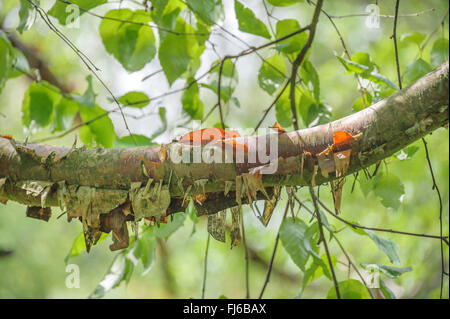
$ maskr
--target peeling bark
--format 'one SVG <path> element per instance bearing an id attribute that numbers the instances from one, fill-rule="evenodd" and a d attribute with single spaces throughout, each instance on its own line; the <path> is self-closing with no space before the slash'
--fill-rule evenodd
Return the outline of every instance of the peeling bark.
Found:
<path id="1" fill-rule="evenodd" d="M 200 213 L 213 213 L 258 199 L 273 198 L 273 187 L 286 186 L 318 185 L 340 178 L 376 163 L 449 122 L 449 63 L 447 62 L 397 93 L 359 112 L 327 124 L 287 133 L 277 131 L 278 143 L 278 159 L 276 173 L 259 176 L 261 167 L 268 166 L 258 154 L 258 143 L 268 143 L 270 137 L 266 135 L 234 138 L 232 145 L 245 145 L 246 152 L 243 163 L 237 163 L 234 157 L 231 162 L 213 163 L 204 162 L 188 164 L 173 162 L 173 147 L 193 153 L 198 146 L 175 142 L 165 146 L 147 147 L 136 147 L 124 149 L 82 148 L 71 149 L 52 146 L 20 143 L 0 137 L 0 203 L 10 199 L 30 206 L 45 207 L 67 205 L 71 200 L 86 201 L 85 195 L 71 195 L 68 200 L 62 200 L 68 189 L 78 194 L 83 187 L 94 191 L 89 203 L 99 208 L 94 214 L 95 218 L 89 215 L 87 227 L 102 228 L 100 214 L 108 214 L 130 198 L 133 215 L 125 219 L 153 217 L 158 221 L 169 214 L 184 210 L 188 203 L 186 197 L 201 194 L 197 199 Z M 326 152 L 333 144 L 333 134 L 338 131 L 346 131 L 356 138 L 347 149 L 334 146 L 333 155 Z M 41 193 L 37 195 L 21 186 L 32 181 L 53 185 L 46 193 L 44 203 Z M 343 169 L 337 159 L 339 154 L 348 154 L 350 158 Z M 85 217 L 83 212 L 73 212 L 67 217 Z M 255 158 L 257 162 L 250 162 L 250 158 Z M 235 191 L 238 186 L 240 195 Z"/>

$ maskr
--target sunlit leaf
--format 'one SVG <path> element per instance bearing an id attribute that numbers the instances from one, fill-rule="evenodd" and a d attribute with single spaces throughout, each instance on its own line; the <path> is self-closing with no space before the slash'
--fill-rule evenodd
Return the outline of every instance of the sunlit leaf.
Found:
<path id="1" fill-rule="evenodd" d="M 400 43 L 405 44 L 409 44 L 409 43 L 417 45 L 419 47 L 426 38 L 426 35 L 421 33 L 415 32 L 410 32 L 412 33 L 403 34 L 400 38 Z"/>
<path id="2" fill-rule="evenodd" d="M 65 25 L 70 23 L 86 12 L 98 6 L 107 2 L 107 0 L 71 0 L 66 3 L 64 1 L 56 0 L 54 5 L 48 12 L 48 14 L 54 17 L 58 20 L 61 25 Z M 28 3 L 28 0 L 24 1 Z"/>
<path id="3" fill-rule="evenodd" d="M 436 40 L 433 45 L 432 49 L 430 53 L 430 59 L 432 64 L 436 67 L 449 60 L 449 40 L 444 38 L 443 38 Z"/>
<path id="4" fill-rule="evenodd" d="M 46 82 L 43 81 L 39 83 L 33 82 L 25 93 L 22 105 L 22 121 L 25 126 L 35 128 L 42 128 L 48 125 L 52 121 L 54 107 L 58 104 L 62 96 L 57 88 Z"/>
<path id="5" fill-rule="evenodd" d="M 103 43 L 108 53 L 112 54 L 121 64 L 127 71 L 132 72 L 140 70 L 155 57 L 156 53 L 155 37 L 151 28 L 145 25 L 151 21 L 149 13 L 143 10 L 139 10 L 133 11 L 129 9 L 115 9 L 107 12 L 105 16 L 111 19 L 102 19 L 100 26 L 100 34 Z M 121 22 L 123 20 L 132 21 L 135 23 L 127 23 Z"/>
<path id="6" fill-rule="evenodd" d="M 146 106 L 150 103 L 150 99 L 149 98 L 145 93 L 137 91 L 130 91 L 118 99 L 119 102 L 125 106 L 136 108 L 142 108 Z"/>
<path id="7" fill-rule="evenodd" d="M 54 107 L 53 121 L 51 126 L 51 130 L 53 133 L 56 132 L 68 130 L 71 126 L 76 115 L 79 109 L 79 103 L 73 100 L 63 97 Z"/>
<path id="8" fill-rule="evenodd" d="M 86 248 L 84 234 L 82 231 L 74 240 L 72 244 L 72 246 L 68 253 L 64 259 L 64 260 L 67 265 L 68 260 L 73 257 L 80 255 L 82 252 L 86 251 Z M 97 242 L 97 244 L 98 244 L 107 238 L 109 234 L 103 232 Z"/>
<path id="9" fill-rule="evenodd" d="M 268 0 L 269 3 L 274 6 L 280 6 L 280 7 L 284 6 L 288 6 L 305 1 L 303 0 Z"/>
<path id="10" fill-rule="evenodd" d="M 223 8 L 221 0 L 187 0 L 187 4 L 190 9 L 204 22 L 208 25 L 215 25 L 213 24 L 222 17 L 223 13 Z"/>
<path id="11" fill-rule="evenodd" d="M 381 251 L 385 253 L 388 257 L 391 262 L 398 265 L 400 264 L 400 258 L 398 254 L 399 249 L 398 247 L 392 240 L 380 237 L 372 231 L 370 230 L 364 230 L 365 233 L 371 238 Z"/>
<path id="12" fill-rule="evenodd" d="M 263 22 L 257 18 L 256 18 L 254 13 L 250 9 L 246 7 L 241 3 L 236 0 L 234 1 L 235 7 L 235 11 L 238 22 L 238 26 L 240 31 L 257 35 L 268 39 L 272 38 L 267 28 Z"/>
<path id="13" fill-rule="evenodd" d="M 286 66 L 284 60 L 280 55 L 274 55 L 266 60 L 262 64 L 259 70 L 258 75 L 258 80 L 259 86 L 269 94 L 273 94 L 280 86 L 285 80 Z"/>
<path id="14" fill-rule="evenodd" d="M 1 30 L 0 31 L 0 94 L 10 73 L 12 65 L 12 47 L 10 42 L 5 33 Z"/>
<path id="15" fill-rule="evenodd" d="M 275 48 L 279 51 L 288 54 L 298 52 L 302 49 L 306 42 L 308 38 L 307 33 L 303 32 L 292 36 L 291 37 L 276 44 Z M 297 20 L 293 19 L 284 19 L 286 20 L 281 20 L 277 22 L 276 27 L 276 38 L 278 39 L 290 34 L 301 29 L 300 25 Z"/>
<path id="16" fill-rule="evenodd" d="M 199 56 L 199 44 L 194 36 L 184 34 L 180 35 L 169 33 L 163 39 L 160 44 L 159 53 L 159 59 L 164 72 L 170 85 L 184 73 L 188 70 L 191 60 Z M 195 33 L 195 29 L 186 23 L 181 18 L 177 18 L 174 31 L 182 33 Z"/>
<path id="17" fill-rule="evenodd" d="M 168 218 L 168 222 L 166 224 L 162 223 L 158 226 L 160 227 L 153 226 L 153 231 L 156 237 L 167 238 L 174 233 L 177 229 L 183 225 L 187 215 L 183 213 L 178 213 L 173 215 L 173 221 L 171 217 Z"/>
<path id="18" fill-rule="evenodd" d="M 29 29 L 32 25 L 33 24 L 36 17 L 36 12 L 34 11 L 34 7 L 30 1 L 26 0 L 20 0 L 19 19 L 19 25 L 17 26 L 17 30 L 21 33 L 24 31 Z M 40 0 L 35 0 L 34 3 L 39 6 L 40 4 Z"/>
<path id="19" fill-rule="evenodd" d="M 183 93 L 181 101 L 182 101 L 183 110 L 194 120 L 201 120 L 203 117 L 203 102 L 200 100 L 198 84 L 195 82 L 187 89 Z M 189 79 L 188 82 L 194 81 L 193 79 Z"/>
<path id="20" fill-rule="evenodd" d="M 106 148 L 111 148 L 115 139 L 115 134 L 114 127 L 111 120 L 108 115 L 105 115 L 106 111 L 98 106 L 92 107 L 80 106 L 80 114 L 83 121 L 84 122 L 90 121 L 96 119 L 88 124 L 81 127 L 80 130 L 80 138 L 83 143 L 87 146 L 92 147 L 94 140 L 97 146 L 102 146 Z"/>
<path id="21" fill-rule="evenodd" d="M 404 74 L 403 77 L 405 84 L 409 84 L 415 81 L 429 72 L 434 68 L 429 64 L 429 63 L 424 60 L 420 58 L 408 64 L 408 65 Z"/>
<path id="22" fill-rule="evenodd" d="M 349 279 L 347 280 L 338 282 L 339 291 L 340 293 L 340 297 L 344 299 L 370 299 L 370 295 L 367 289 L 360 281 L 353 279 Z M 327 299 L 337 299 L 336 288 L 334 286 L 330 288 L 330 289 L 327 295 Z"/>

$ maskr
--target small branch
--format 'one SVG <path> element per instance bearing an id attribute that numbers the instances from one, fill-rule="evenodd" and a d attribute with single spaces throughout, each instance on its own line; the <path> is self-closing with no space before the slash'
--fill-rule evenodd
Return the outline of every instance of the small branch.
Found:
<path id="1" fill-rule="evenodd" d="M 205 293 L 207 274 L 207 265 L 209 248 L 210 240 L 210 235 L 208 232 L 208 234 L 205 251 L 204 268 L 203 276 L 202 295 L 202 299 L 205 299 Z"/>
<path id="2" fill-rule="evenodd" d="M 267 271 L 266 277 L 260 293 L 258 299 L 262 299 L 264 293 L 270 279 L 270 277 L 276 252 L 279 240 L 281 227 L 284 220 L 287 214 L 289 207 L 289 201 L 287 201 L 287 202 L 281 222 L 275 240 L 274 246 L 269 264 Z"/>
<path id="3" fill-rule="evenodd" d="M 398 54 L 397 35 L 397 26 L 398 12 L 400 1 L 401 0 L 396 0 L 395 11 L 395 16 L 394 20 L 393 33 L 392 37 L 394 42 L 395 55 L 396 63 L 397 73 L 399 88 L 402 89 L 400 66 Z"/>
<path id="4" fill-rule="evenodd" d="M 247 244 L 246 240 L 244 222 L 244 218 L 242 210 L 241 211 L 241 221 L 242 237 L 242 241 L 245 253 L 245 268 L 246 288 L 246 299 L 250 299 L 249 277 L 249 253 Z"/>
<path id="5" fill-rule="evenodd" d="M 320 234 L 320 238 L 319 242 L 321 241 L 323 242 L 327 257 L 329 265 L 332 275 L 334 285 L 336 292 L 337 299 L 341 299 L 341 297 L 337 280 L 329 251 L 326 239 L 323 232 L 323 227 L 320 214 L 319 208 L 317 203 L 318 199 L 315 194 L 312 186 L 309 186 L 309 189 L 314 206 L 315 210 L 315 214 L 318 221 Z"/>

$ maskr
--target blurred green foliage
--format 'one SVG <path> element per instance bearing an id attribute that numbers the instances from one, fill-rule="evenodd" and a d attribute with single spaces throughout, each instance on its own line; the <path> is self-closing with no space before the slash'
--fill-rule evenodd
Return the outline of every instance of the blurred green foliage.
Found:
<path id="1" fill-rule="evenodd" d="M 57 208 L 48 223 L 25 217 L 25 206 L 10 202 L 0 206 L 0 250 L 11 250 L 12 254 L 0 256 L 0 298 L 84 298 L 104 294 L 99 285 L 113 262 L 120 269 L 134 269 L 131 272 L 115 274 L 126 281 L 104 296 L 113 298 L 201 298 L 206 231 L 206 217 L 180 215 L 160 229 L 153 229 L 144 235 L 148 252 L 131 243 L 130 250 L 114 253 L 109 251 L 110 236 L 86 253 L 80 240 L 81 225 L 78 222 L 67 223 Z M 138 23 L 116 30 L 111 19 L 102 21 L 86 13 L 80 18 L 80 28 L 68 28 L 53 22 L 101 68 L 101 77 L 137 117 L 150 108 L 153 117 L 133 122 L 133 136 L 138 145 L 167 142 L 167 130 L 179 125 L 179 118 L 187 115 L 186 123 L 203 117 L 216 103 L 218 69 L 217 56 L 201 63 L 214 67 L 211 75 L 199 85 L 193 85 L 177 101 L 170 99 L 154 104 L 151 97 L 165 93 L 181 76 L 190 82 L 200 66 L 200 56 L 205 50 L 205 37 L 178 38 L 173 34 L 158 33 L 160 66 L 156 61 L 155 34 Z M 351 114 L 393 93 L 397 87 L 395 56 L 391 37 L 393 18 L 381 18 L 379 29 L 365 26 L 365 17 L 336 17 L 334 20 L 349 51 L 350 57 L 344 55 L 341 40 L 329 20 L 323 14 L 307 61 L 300 70 L 304 84 L 300 89 L 299 112 L 303 127 L 316 125 Z M 26 76 L 11 72 L 8 82 L 2 80 L 8 71 L 0 67 L 0 134 L 12 134 L 17 140 L 23 140 L 32 132 L 32 140 L 69 128 L 77 109 L 85 121 L 114 108 L 105 89 L 93 77 L 70 48 L 49 29 L 24 1 L 6 0 L 0 4 L 0 21 L 6 29 L 19 27 L 22 42 L 33 48 L 53 72 L 73 93 L 67 100 L 54 92 L 59 90 L 44 82 L 32 84 Z M 383 162 L 375 180 L 367 181 L 361 171 L 352 193 L 353 177 L 349 176 L 343 190 L 342 218 L 366 226 L 403 230 L 417 233 L 439 234 L 439 208 L 421 140 Z M 398 298 L 439 298 L 441 264 L 439 240 L 386 233 L 353 231 L 325 212 L 330 229 L 341 230 L 335 235 L 361 271 L 368 264 L 379 265 L 384 293 Z M 314 8 L 301 0 L 268 0 L 269 13 L 282 21 L 269 19 L 260 1 L 234 1 L 235 7 L 211 0 L 211 9 L 200 6 L 199 1 L 187 1 L 187 5 L 199 19 L 194 28 L 179 14 L 186 4 L 180 1 L 160 8 L 156 2 L 153 9 L 152 20 L 159 25 L 172 25 L 177 32 L 222 30 L 213 24 L 225 15 L 224 29 L 236 24 L 233 31 L 254 46 L 265 43 L 266 39 L 282 36 L 308 24 Z M 303 237 L 316 226 L 310 223 L 311 216 L 304 208 L 297 215 L 304 222 L 283 225 L 272 276 L 264 296 L 268 298 L 304 298 L 336 297 L 326 266 L 328 266 L 323 250 L 303 250 L 290 240 Z M 397 30 L 404 87 L 448 59 L 448 29 L 439 24 L 448 8 L 448 1 L 401 1 L 400 13 L 421 13 L 415 16 L 400 16 Z M 221 99 L 225 105 L 226 122 L 229 127 L 253 128 L 282 86 L 283 79 L 253 54 L 223 64 Z M 211 239 L 208 258 L 207 297 L 241 298 L 245 296 L 245 266 L 243 244 L 230 250 L 230 239 L 224 244 Z M 246 238 L 252 257 L 250 261 L 250 292 L 252 297 L 259 295 L 287 198 L 285 192 L 267 228 L 263 228 L 249 207 L 244 207 Z M 443 199 L 444 234 L 449 234 L 449 165 L 448 129 L 440 128 L 427 138 L 433 168 Z M 79 132 L 82 142 L 88 145 L 96 143 L 106 147 L 129 147 L 135 145 L 124 129 L 122 119 L 116 112 Z M 367 292 L 352 271 L 349 276 L 347 260 L 334 239 L 329 243 L 342 293 L 351 298 L 369 298 Z M 304 33 L 259 52 L 285 72 L 286 66 L 278 54 L 280 51 L 286 58 L 299 51 L 306 40 Z M 324 8 L 332 16 L 365 13 L 367 1 L 326 1 Z M 290 130 L 289 87 L 262 125 L 267 127 L 277 120 Z M 4 37 L 0 37 L 0 66 L 8 63 L 14 56 L 22 70 L 29 71 L 20 54 L 13 53 Z M 66 288 L 66 261 L 80 266 L 80 288 Z M 65 12 L 58 1 L 39 1 L 45 10 L 65 24 Z M 136 23 L 147 22 L 150 16 L 140 11 L 109 11 L 109 17 L 122 18 L 125 13 Z M 71 1 L 104 15 L 118 3 Z M 328 185 L 320 187 L 320 197 L 329 207 L 334 207 Z M 374 84 L 362 98 L 355 75 Z M 393 15 L 395 2 L 379 2 L 380 14 Z M 50 142 L 55 145 L 71 146 L 76 132 Z M 238 51 L 229 50 L 230 39 L 214 38 L 226 53 Z M 308 190 L 298 190 L 298 197 L 312 208 Z M 161 76 L 146 81 L 140 81 L 146 75 L 162 67 Z M 219 122 L 218 112 L 213 112 L 206 123 L 212 126 Z M 444 280 L 444 297 L 448 298 L 448 278 Z M 44 104 L 52 108 L 43 113 L 36 105 Z M 148 63 L 144 71 L 130 74 Z M 448 247 L 444 246 L 445 257 L 448 264 Z M 136 8 L 131 0 L 123 4 Z M 142 263 L 135 263 L 133 257 L 142 259 Z M 233 45 L 240 49 L 244 45 L 238 42 Z"/>

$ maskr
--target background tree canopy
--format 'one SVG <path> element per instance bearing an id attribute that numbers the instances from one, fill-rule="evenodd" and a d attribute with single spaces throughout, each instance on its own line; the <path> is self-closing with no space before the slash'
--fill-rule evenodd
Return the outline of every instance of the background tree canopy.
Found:
<path id="1" fill-rule="evenodd" d="M 392 95 L 449 60 L 448 2 L 443 0 L 423 1 L 381 1 L 374 8 L 368 1 L 236 0 L 153 0 L 149 1 L 65 0 L 0 0 L 0 134 L 5 138 L 71 148 L 75 139 L 87 148 L 120 148 L 166 144 L 198 126 L 237 129 L 244 135 L 254 135 L 255 128 L 272 126 L 276 122 L 289 131 L 325 124 L 362 110 Z M 313 187 L 284 187 L 267 228 L 256 217 L 263 209 L 263 200 L 242 207 L 244 228 L 228 213 L 225 243 L 210 239 L 206 216 L 198 216 L 192 199 L 184 213 L 175 214 L 159 227 L 142 223 L 129 225 L 130 241 L 128 248 L 114 252 L 109 251 L 112 236 L 104 233 L 88 255 L 80 223 L 56 217 L 65 212 L 55 208 L 48 223 L 25 217 L 25 206 L 12 201 L 0 206 L 0 298 L 83 298 L 87 297 L 140 298 L 238 298 L 263 296 L 267 298 L 337 298 L 370 298 L 448 298 L 448 236 L 448 221 L 449 201 L 448 126 L 413 143 L 376 164 L 347 177 L 343 187 L 339 218 L 333 217 L 339 182 Z M 80 269 L 80 289 L 66 288 L 67 264 L 77 264 Z M 380 277 L 380 288 L 366 289 L 373 267 Z M 244 235 L 240 243 L 232 249 L 236 228 Z M 379 9 L 379 26 L 370 14 Z M 432 188 L 434 179 L 439 189 Z"/>

